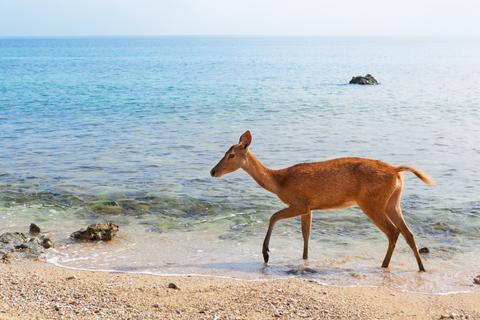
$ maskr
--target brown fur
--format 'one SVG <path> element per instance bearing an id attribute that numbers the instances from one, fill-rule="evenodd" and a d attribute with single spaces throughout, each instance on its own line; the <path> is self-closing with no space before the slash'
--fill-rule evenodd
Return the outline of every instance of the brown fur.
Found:
<path id="1" fill-rule="evenodd" d="M 400 206 L 400 202 L 403 185 L 403 179 L 399 172 L 406 171 L 412 172 L 424 182 L 432 185 L 431 179 L 424 173 L 414 168 L 403 165 L 396 167 L 382 161 L 360 158 L 341 158 L 319 162 L 298 164 L 284 169 L 274 170 L 267 168 L 259 161 L 249 149 L 252 137 L 248 130 L 241 137 L 239 143 L 231 147 L 220 161 L 211 171 L 212 176 L 218 177 L 241 168 L 247 172 L 259 185 L 278 196 L 288 207 L 272 215 L 262 250 L 265 262 L 269 261 L 269 243 L 274 224 L 280 220 L 297 216 L 302 216 L 302 232 L 304 240 L 304 247 L 303 258 L 308 259 L 308 243 L 311 227 L 311 211 L 342 208 L 358 205 L 370 219 L 387 237 L 389 241 L 388 250 L 381 267 L 388 267 L 399 233 L 403 235 L 415 255 L 420 272 L 425 270 L 418 252 L 413 235 L 405 223 Z"/>

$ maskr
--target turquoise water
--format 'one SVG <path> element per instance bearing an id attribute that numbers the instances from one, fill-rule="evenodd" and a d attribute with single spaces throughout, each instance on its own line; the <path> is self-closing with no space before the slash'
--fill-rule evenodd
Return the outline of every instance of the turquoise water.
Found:
<path id="1" fill-rule="evenodd" d="M 43 225 L 59 244 L 49 255 L 49 261 L 72 267 L 166 273 L 200 273 L 252 278 L 288 275 L 303 268 L 299 220 L 280 222 L 271 241 L 271 265 L 264 269 L 259 251 L 269 216 L 283 206 L 274 196 L 259 188 L 243 171 L 213 180 L 208 171 L 247 128 L 253 132 L 252 151 L 267 165 L 276 169 L 300 162 L 347 156 L 377 158 L 395 164 L 408 164 L 425 170 L 437 184 L 429 188 L 407 173 L 403 205 L 405 217 L 416 235 L 418 245 L 430 247 L 432 253 L 424 258 L 429 274 L 417 275 L 415 262 L 403 240 L 399 241 L 389 272 L 378 269 L 388 243 L 357 208 L 315 213 L 309 266 L 318 272 L 305 275 L 332 284 L 373 284 L 386 283 L 411 290 L 441 292 L 471 289 L 471 277 L 480 270 L 480 177 L 477 170 L 480 164 L 480 41 L 476 39 L 408 38 L 330 38 L 166 37 L 150 38 L 0 39 L 0 232 L 25 229 L 32 220 Z M 121 237 L 112 244 L 78 245 L 68 242 L 68 235 L 85 224 L 107 220 L 120 224 Z M 346 85 L 352 75 L 372 73 L 382 85 L 370 87 Z"/>

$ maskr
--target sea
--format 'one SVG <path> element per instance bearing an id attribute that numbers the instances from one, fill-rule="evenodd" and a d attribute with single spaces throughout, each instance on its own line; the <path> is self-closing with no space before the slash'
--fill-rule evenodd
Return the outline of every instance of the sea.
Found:
<path id="1" fill-rule="evenodd" d="M 401 290 L 439 294 L 479 290 L 471 280 L 480 273 L 480 38 L 405 37 L 189 37 L 151 37 L 0 38 L 0 233 L 11 231 L 27 232 L 30 223 L 36 223 L 55 241 L 55 247 L 47 251 L 45 259 L 49 263 L 70 268 L 155 274 L 191 274 L 255 280 L 289 277 L 300 277 L 336 286 L 386 286 Z M 268 168 L 283 168 L 297 163 L 351 156 L 378 159 L 396 165 L 407 164 L 425 171 L 436 183 L 428 187 L 410 173 L 406 173 L 402 207 L 405 218 L 415 236 L 418 247 L 427 247 L 431 253 L 421 255 L 427 272 L 421 274 L 411 251 L 401 236 L 388 270 L 380 267 L 387 248 L 387 239 L 357 207 L 314 212 L 309 261 L 302 261 L 303 243 L 299 218 L 280 221 L 273 232 L 269 265 L 263 263 L 261 247 L 271 214 L 285 207 L 275 196 L 260 188 L 242 169 L 214 180 L 208 172 L 246 129 L 253 133 L 251 149 Z M 91 223 L 112 222 L 119 225 L 119 235 L 111 242 L 75 243 L 69 234 Z M 350 77 L 370 73 L 381 83 L 375 86 L 349 85 Z"/>

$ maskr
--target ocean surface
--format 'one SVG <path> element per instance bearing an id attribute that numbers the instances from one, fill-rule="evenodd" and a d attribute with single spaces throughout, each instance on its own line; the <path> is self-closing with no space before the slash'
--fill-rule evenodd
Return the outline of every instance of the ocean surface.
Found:
<path id="1" fill-rule="evenodd" d="M 57 244 L 47 255 L 47 261 L 67 267 L 162 274 L 200 274 L 255 279 L 298 276 L 336 285 L 383 285 L 413 291 L 439 293 L 476 290 L 471 280 L 480 270 L 480 38 L 404 38 L 164 37 L 156 38 L 12 38 L 0 39 L 0 231 L 26 231 L 31 221 L 40 225 Z M 299 218 L 278 222 L 272 236 L 270 263 L 264 266 L 260 250 L 270 215 L 284 206 L 275 196 L 260 188 L 242 170 L 213 180 L 208 172 L 247 128 L 253 133 L 252 150 L 267 167 L 280 168 L 298 163 L 348 156 L 370 157 L 397 165 L 408 164 L 426 171 L 437 184 L 431 187 L 405 172 L 405 190 L 402 203 L 404 215 L 416 237 L 417 246 L 431 249 L 423 258 L 427 273 L 418 273 L 416 262 L 404 239 L 400 237 L 389 270 L 380 269 L 388 241 L 357 208 L 315 212 L 309 262 L 303 263 Z M 69 234 L 91 223 L 109 221 L 120 225 L 119 237 L 110 243 L 72 243 Z M 374 86 L 347 85 L 353 75 L 373 74 L 382 85 Z"/>

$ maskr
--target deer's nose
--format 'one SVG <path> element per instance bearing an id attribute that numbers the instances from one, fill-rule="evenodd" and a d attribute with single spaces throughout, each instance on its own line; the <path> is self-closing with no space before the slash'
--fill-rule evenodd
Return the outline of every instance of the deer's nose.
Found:
<path id="1" fill-rule="evenodd" d="M 210 172 L 211 176 L 214 177 L 215 175 L 215 168 L 213 168 Z"/>

